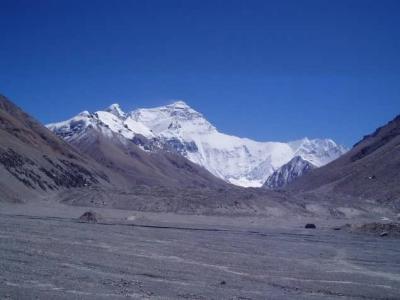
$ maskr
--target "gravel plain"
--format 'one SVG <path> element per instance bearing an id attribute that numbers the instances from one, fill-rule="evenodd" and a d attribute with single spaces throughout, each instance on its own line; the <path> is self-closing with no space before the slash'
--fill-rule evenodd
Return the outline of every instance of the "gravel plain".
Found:
<path id="1" fill-rule="evenodd" d="M 81 207 L 62 206 L 35 210 L 21 205 L 10 207 L 0 205 L 0 299 L 234 299 L 400 299 L 400 239 L 358 234 L 332 230 L 332 226 L 344 221 L 328 224 L 323 220 L 313 220 L 318 225 L 316 230 L 304 230 L 303 219 L 293 223 L 288 220 L 269 220 L 265 222 L 255 219 L 225 218 L 170 215 L 145 214 L 115 210 L 101 211 L 106 220 L 96 224 L 80 223 L 77 218 L 86 210 Z"/>

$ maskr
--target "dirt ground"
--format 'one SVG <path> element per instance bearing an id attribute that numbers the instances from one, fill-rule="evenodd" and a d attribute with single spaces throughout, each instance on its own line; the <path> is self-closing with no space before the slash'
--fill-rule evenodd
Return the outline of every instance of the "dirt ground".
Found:
<path id="1" fill-rule="evenodd" d="M 58 204 L 36 205 L 10 205 L 0 204 L 0 299 L 236 299 L 400 299 L 400 239 L 370 235 L 353 234 L 342 230 L 336 232 L 332 228 L 350 220 L 304 219 L 300 218 L 280 219 L 198 216 L 146 213 L 106 209 L 95 210 L 103 216 L 102 223 L 95 224 L 81 223 L 77 218 L 88 209 L 81 207 L 63 206 Z M 318 229 L 304 230 L 304 223 L 314 222 Z"/>

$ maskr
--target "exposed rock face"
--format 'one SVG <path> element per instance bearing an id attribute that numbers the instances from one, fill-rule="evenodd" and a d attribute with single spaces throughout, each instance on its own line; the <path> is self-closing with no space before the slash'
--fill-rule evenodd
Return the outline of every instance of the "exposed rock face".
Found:
<path id="1" fill-rule="evenodd" d="M 286 189 L 292 192 L 310 197 L 311 194 L 316 194 L 318 198 L 322 199 L 327 198 L 335 200 L 340 198 L 349 197 L 350 201 L 365 202 L 365 200 L 373 201 L 380 205 L 384 205 L 394 209 L 400 210 L 400 117 L 399 115 L 387 124 L 379 128 L 373 133 L 365 137 L 359 142 L 347 153 L 338 159 L 327 165 L 311 171 L 289 184 Z"/>
<path id="2" fill-rule="evenodd" d="M 293 181 L 297 178 L 305 174 L 311 170 L 317 168 L 313 164 L 299 156 L 296 156 L 290 161 L 275 171 L 267 180 L 263 186 L 270 189 L 280 189 L 284 187 Z"/>
<path id="3" fill-rule="evenodd" d="M 59 138 L 4 97 L 0 95 L 0 188 L 3 193 L 3 198 L 15 201 L 32 198 L 49 193 L 56 193 L 64 189 L 89 187 L 96 184 L 102 184 L 107 185 L 110 181 L 108 176 L 99 165 L 82 155 L 67 143 Z"/>
<path id="4" fill-rule="evenodd" d="M 48 189 L 53 190 L 57 190 L 62 187 L 69 188 L 88 186 L 99 183 L 99 182 L 95 175 L 84 167 L 73 162 L 63 159 L 53 160 L 45 154 L 42 158 L 45 160 L 52 166 L 47 169 L 28 157 L 22 155 L 9 148 L 0 154 L 0 164 L 2 164 L 6 170 L 25 185 L 33 189 L 39 188 L 45 191 Z"/>

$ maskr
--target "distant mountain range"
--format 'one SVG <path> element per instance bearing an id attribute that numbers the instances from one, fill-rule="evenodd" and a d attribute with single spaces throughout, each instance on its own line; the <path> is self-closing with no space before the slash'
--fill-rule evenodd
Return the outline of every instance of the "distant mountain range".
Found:
<path id="1" fill-rule="evenodd" d="M 32 118 L 3 96 L 0 97 L 0 201 L 23 202 L 41 199 L 64 202 L 73 205 L 104 207 L 151 211 L 235 215 L 260 214 L 270 216 L 283 216 L 289 213 L 309 215 L 318 214 L 337 216 L 376 212 L 400 210 L 400 116 L 365 137 L 350 150 L 342 155 L 346 150 L 330 140 L 302 140 L 290 143 L 258 142 L 225 135 L 219 132 L 198 113 L 182 102 L 152 109 L 140 109 L 127 114 L 114 104 L 107 110 L 94 113 L 84 112 L 65 122 L 48 125 L 51 131 Z M 245 188 L 228 183 L 233 179 L 261 182 L 267 177 L 264 188 Z M 207 170 L 211 166 L 218 177 Z M 263 171 L 269 170 L 268 177 Z M 242 167 L 249 162 L 250 167 Z"/>
<path id="2" fill-rule="evenodd" d="M 311 140 L 306 138 L 296 141 L 286 143 L 276 142 L 258 142 L 245 138 L 241 138 L 221 133 L 199 113 L 182 101 L 178 101 L 169 105 L 153 108 L 139 109 L 126 113 L 115 103 L 105 110 L 92 113 L 85 111 L 66 121 L 47 125 L 49 129 L 67 141 L 76 144 L 85 137 L 85 133 L 96 131 L 98 135 L 120 137 L 132 141 L 143 150 L 149 152 L 156 152 L 160 149 L 179 154 L 194 163 L 203 167 L 216 176 L 230 183 L 240 186 L 249 187 L 260 187 L 267 181 L 267 187 L 276 189 L 276 186 L 268 186 L 268 177 L 295 157 L 299 157 L 316 167 L 323 166 L 346 152 L 345 148 L 328 139 L 315 139 Z"/>
<path id="3" fill-rule="evenodd" d="M 137 136 L 132 140 L 112 130 L 102 123 L 92 122 L 87 126 L 79 120 L 72 128 L 77 129 L 69 138 L 62 139 L 49 130 L 19 108 L 5 97 L 0 95 L 0 202 L 25 202 L 43 199 L 50 201 L 63 202 L 73 205 L 117 208 L 150 211 L 197 213 L 214 213 L 245 214 L 263 211 L 268 211 L 267 207 L 272 207 L 272 211 L 286 211 L 285 200 L 281 195 L 261 190 L 249 190 L 231 185 L 216 177 L 200 166 L 188 160 L 180 154 L 158 148 L 151 151 L 145 151 L 133 142 L 139 139 L 144 142 L 144 136 Z M 86 120 L 91 120 L 86 113 L 79 116 Z"/>
<path id="4" fill-rule="evenodd" d="M 145 152 L 133 143 L 129 143 L 125 138 L 104 127 L 99 131 L 90 126 L 84 128 L 77 140 L 67 142 L 59 138 L 4 97 L 0 96 L 0 157 L 1 173 L 7 172 L 12 175 L 2 189 L 11 193 L 14 185 L 22 187 L 15 189 L 22 193 L 27 191 L 31 194 L 41 194 L 41 192 L 59 192 L 65 189 L 87 187 L 94 185 L 121 187 L 128 187 L 141 185 L 150 186 L 161 186 L 187 188 L 193 187 L 222 188 L 227 185 L 224 181 L 220 180 L 200 167 L 177 154 L 161 151 L 154 153 Z"/>

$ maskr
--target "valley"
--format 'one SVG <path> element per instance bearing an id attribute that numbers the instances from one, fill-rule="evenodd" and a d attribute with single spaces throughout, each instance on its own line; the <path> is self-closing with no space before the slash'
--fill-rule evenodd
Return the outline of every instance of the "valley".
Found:
<path id="1" fill-rule="evenodd" d="M 54 0 L 0 0 L 0 300 L 109 300 L 400 300 L 400 1 L 236 0 L 98 0 L 94 1 Z"/>
<path id="2" fill-rule="evenodd" d="M 84 113 L 66 122 L 45 127 L 4 97 L 0 97 L 0 299 L 272 299 L 399 299 L 400 272 L 399 205 L 398 171 L 400 118 L 396 118 L 363 139 L 348 152 L 329 140 L 303 140 L 289 144 L 271 142 L 259 143 L 223 135 L 209 126 L 201 140 L 189 140 L 171 135 L 167 140 L 165 132 L 152 138 L 133 132 L 131 125 L 145 133 L 144 125 L 156 111 L 159 124 L 146 132 L 150 135 L 178 117 L 166 132 L 185 135 L 180 122 L 198 131 L 207 121 L 182 102 L 155 109 L 136 111 L 130 115 L 140 115 L 143 123 L 135 123 L 117 106 L 111 106 L 108 112 Z M 264 187 L 255 188 L 232 184 L 225 176 L 217 176 L 189 155 L 200 155 L 207 139 L 229 142 L 237 141 L 239 146 L 227 147 L 221 152 L 210 146 L 205 157 L 226 163 L 215 166 L 228 170 L 237 164 L 239 156 L 251 143 L 266 161 L 257 161 L 273 173 L 263 173 L 267 169 L 257 167 L 258 173 L 269 178 Z M 250 151 L 240 160 L 245 166 L 247 159 L 255 161 Z M 281 160 L 282 165 L 274 165 L 272 158 Z M 187 114 L 196 116 L 193 121 Z"/>
<path id="3" fill-rule="evenodd" d="M 0 218 L 0 294 L 3 299 L 236 299 L 398 299 L 400 295 L 400 239 L 367 235 L 357 235 L 331 229 L 347 220 L 313 218 L 271 219 L 252 217 L 242 218 L 161 214 L 141 213 L 134 211 L 102 209 L 97 210 L 104 218 L 101 223 L 91 224 L 78 222 L 78 217 L 85 211 L 84 207 L 61 206 L 53 204 L 43 205 L 43 209 L 30 205 L 11 206 L 2 204 Z M 318 226 L 315 230 L 304 230 L 304 223 L 311 220 Z"/>

